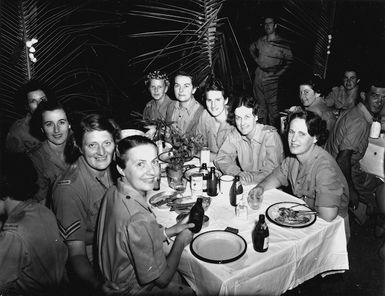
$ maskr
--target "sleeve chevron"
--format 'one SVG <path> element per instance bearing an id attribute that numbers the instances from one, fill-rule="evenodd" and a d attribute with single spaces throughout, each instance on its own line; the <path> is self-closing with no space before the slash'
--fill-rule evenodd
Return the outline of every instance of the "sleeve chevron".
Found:
<path id="1" fill-rule="evenodd" d="M 66 239 L 72 235 L 70 234 L 72 234 L 79 229 L 81 225 L 80 224 L 80 220 L 77 220 L 71 224 L 67 227 L 64 227 L 58 220 L 58 226 L 60 234 L 64 240 L 68 240 Z"/>

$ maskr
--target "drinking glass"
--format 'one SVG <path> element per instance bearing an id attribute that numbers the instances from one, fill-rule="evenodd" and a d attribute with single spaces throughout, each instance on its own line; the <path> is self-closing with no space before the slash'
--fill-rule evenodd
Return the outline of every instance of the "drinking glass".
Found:
<path id="1" fill-rule="evenodd" d="M 178 198 L 179 197 L 183 197 L 183 193 L 184 193 L 186 189 L 187 181 L 185 178 L 180 178 L 182 179 L 172 179 L 170 183 L 170 187 L 174 189 L 177 193 Z"/>
<path id="2" fill-rule="evenodd" d="M 247 199 L 249 207 L 254 210 L 258 210 L 260 208 L 263 201 L 263 194 L 249 194 Z"/>

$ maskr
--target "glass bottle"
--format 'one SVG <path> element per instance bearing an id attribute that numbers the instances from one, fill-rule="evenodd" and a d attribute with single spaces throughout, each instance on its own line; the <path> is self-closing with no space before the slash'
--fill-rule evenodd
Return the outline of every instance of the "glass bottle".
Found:
<path id="1" fill-rule="evenodd" d="M 208 176 L 207 183 L 207 195 L 210 196 L 216 196 L 218 195 L 218 191 L 217 188 L 218 182 L 216 174 L 215 167 L 211 167 L 210 172 Z"/>
<path id="2" fill-rule="evenodd" d="M 198 233 L 201 229 L 202 227 L 204 215 L 204 210 L 202 204 L 203 199 L 201 198 L 197 198 L 196 202 L 192 208 L 191 208 L 189 216 L 189 220 L 188 223 L 193 223 L 196 225 L 192 228 L 190 228 L 190 231 L 194 233 Z"/>
<path id="3" fill-rule="evenodd" d="M 206 163 L 202 163 L 202 165 L 199 172 L 202 173 L 203 176 L 202 189 L 203 192 L 207 192 L 207 186 L 208 172 L 207 165 Z"/>
<path id="4" fill-rule="evenodd" d="M 160 190 L 161 176 L 161 167 L 159 163 L 159 172 L 155 182 L 154 181 L 154 185 L 153 190 L 156 191 Z"/>
<path id="5" fill-rule="evenodd" d="M 241 182 L 240 181 L 239 176 L 235 176 L 229 193 L 230 201 L 231 206 L 237 207 L 237 184 Z"/>
<path id="6" fill-rule="evenodd" d="M 264 214 L 259 214 L 259 219 L 254 228 L 252 232 L 252 238 L 254 250 L 258 252 L 266 252 L 268 248 L 269 244 L 269 230 L 267 225 L 265 221 L 265 217 Z"/>

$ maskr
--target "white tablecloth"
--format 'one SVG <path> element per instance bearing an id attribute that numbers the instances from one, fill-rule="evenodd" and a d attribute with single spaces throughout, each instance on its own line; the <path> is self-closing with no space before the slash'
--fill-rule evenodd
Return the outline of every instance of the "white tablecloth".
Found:
<path id="1" fill-rule="evenodd" d="M 223 264 L 217 264 L 207 263 L 198 259 L 191 254 L 189 246 L 183 252 L 179 266 L 179 270 L 198 295 L 280 295 L 286 291 L 323 272 L 335 270 L 345 270 L 349 269 L 344 226 L 344 221 L 340 216 L 330 223 L 318 218 L 313 225 L 300 229 L 284 228 L 267 221 L 270 232 L 270 244 L 267 252 L 261 253 L 254 251 L 251 238 L 251 234 L 254 224 L 260 213 L 264 213 L 269 206 L 277 202 L 288 201 L 300 202 L 300 200 L 279 190 L 274 189 L 265 192 L 262 206 L 258 211 L 248 210 L 248 219 L 245 220 L 235 216 L 234 209 L 229 203 L 229 198 L 221 195 L 212 198 L 212 202 L 206 214 L 210 219 L 208 227 L 202 229 L 200 233 L 212 230 L 223 230 L 228 226 L 239 229 L 239 234 L 247 241 L 247 251 L 241 258 L 234 262 Z M 159 223 L 167 227 L 175 224 L 177 214 L 166 209 L 153 208 Z M 166 181 L 162 180 L 161 190 L 166 190 Z M 246 186 L 244 192 L 248 192 L 252 186 Z M 185 194 L 190 194 L 188 189 Z"/>

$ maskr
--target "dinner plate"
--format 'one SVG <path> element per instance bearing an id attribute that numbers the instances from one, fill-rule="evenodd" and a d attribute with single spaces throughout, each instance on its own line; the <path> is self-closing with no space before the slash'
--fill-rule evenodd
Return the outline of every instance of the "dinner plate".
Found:
<path id="1" fill-rule="evenodd" d="M 164 205 L 156 206 L 156 202 L 157 203 L 173 196 L 175 196 L 175 192 L 164 192 L 164 191 L 156 194 L 151 197 L 150 196 L 149 202 L 151 206 L 157 207 L 160 209 L 169 209 L 169 206 L 168 208 L 167 203 L 162 204 Z"/>
<path id="2" fill-rule="evenodd" d="M 189 181 L 190 181 L 191 175 L 195 173 L 199 173 L 200 168 L 199 167 L 195 167 L 190 169 L 189 169 L 184 172 L 184 177 Z M 218 170 L 216 170 L 216 175 L 218 179 L 222 176 L 222 173 Z"/>
<path id="3" fill-rule="evenodd" d="M 164 152 L 158 155 L 158 159 L 162 161 L 163 162 L 169 163 L 171 158 L 174 156 L 174 152 L 173 150 L 169 150 L 169 151 Z M 184 160 L 185 162 L 189 161 L 194 157 L 192 156 L 188 156 L 190 157 L 185 157 Z"/>
<path id="4" fill-rule="evenodd" d="M 301 213 L 294 217 L 290 217 L 287 215 L 285 215 L 285 209 L 289 209 L 293 211 L 314 211 L 305 204 L 294 202 L 279 202 L 270 206 L 266 211 L 266 216 L 268 220 L 280 226 L 294 228 L 302 228 L 307 227 L 311 225 L 316 221 L 317 217 L 316 213 Z"/>
<path id="5" fill-rule="evenodd" d="M 190 249 L 193 255 L 199 259 L 206 262 L 220 264 L 224 263 L 228 263 L 236 260 L 243 256 L 247 248 L 247 244 L 243 237 L 237 234 L 230 232 L 222 230 L 214 230 L 206 232 L 200 234 L 193 239 L 190 245 Z"/>

